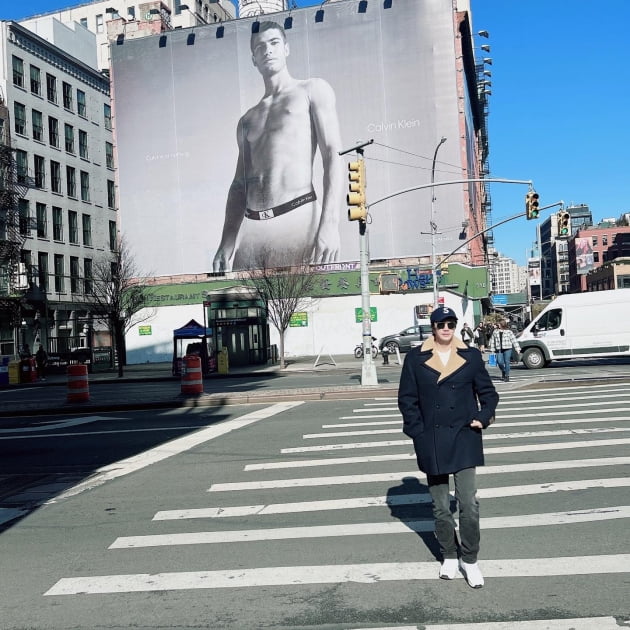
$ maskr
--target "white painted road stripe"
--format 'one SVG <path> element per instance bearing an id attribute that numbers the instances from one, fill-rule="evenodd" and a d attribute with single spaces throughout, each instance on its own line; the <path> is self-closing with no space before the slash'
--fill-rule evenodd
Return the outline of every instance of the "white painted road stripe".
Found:
<path id="1" fill-rule="evenodd" d="M 630 426 L 625 427 L 599 427 L 567 429 L 552 431 L 540 431 L 505 433 L 484 433 L 484 441 L 489 440 L 541 437 L 548 437 L 566 435 L 578 435 L 630 431 Z M 401 428 L 388 429 L 348 431 L 308 434 L 302 435 L 303 439 L 314 439 L 336 437 L 344 437 L 363 436 L 387 434 L 401 434 Z"/>
<path id="2" fill-rule="evenodd" d="M 402 494 L 400 495 L 348 498 L 341 499 L 261 505 L 219 507 L 158 511 L 152 520 L 176 520 L 239 517 L 245 516 L 295 513 L 377 507 L 422 504 L 432 503 L 429 493 L 415 494 Z M 548 482 L 541 484 L 496 487 L 478 489 L 477 494 L 479 498 L 501 498 L 511 496 L 522 496 L 576 491 L 594 488 L 609 488 L 630 487 L 630 477 L 617 478 L 591 479 L 563 482 Z"/>
<path id="3" fill-rule="evenodd" d="M 378 628 L 357 628 L 352 630 L 594 630 L 619 630 L 620 626 L 614 617 L 585 617 L 583 618 L 557 619 L 541 619 L 521 621 L 495 622 L 487 622 L 444 624 L 422 624 L 411 626 L 390 626 Z"/>
<path id="4" fill-rule="evenodd" d="M 368 584 L 391 581 L 437 580 L 438 564 L 434 562 L 418 562 L 414 563 L 387 563 L 307 566 L 285 566 L 231 570 L 111 575 L 103 576 L 62 578 L 44 596 L 165 591 L 174 590 L 231 588 L 317 584 L 357 583 Z M 481 563 L 485 578 L 539 577 L 609 574 L 624 574 L 630 572 L 630 554 L 544 558 L 486 560 Z"/>
<path id="5" fill-rule="evenodd" d="M 361 463 L 371 463 L 389 461 L 400 461 L 415 459 L 415 453 L 406 453 L 371 456 L 361 456 L 333 458 L 323 458 L 312 460 L 297 460 L 273 462 L 246 465 L 243 471 L 282 469 L 339 465 L 349 465 Z M 571 450 L 577 448 L 589 448 L 607 446 L 630 445 L 630 437 L 621 439 L 597 440 L 574 442 L 561 442 L 484 448 L 485 455 L 494 454 L 558 450 Z M 404 444 L 408 446 L 410 441 L 405 439 Z"/>
<path id="6" fill-rule="evenodd" d="M 404 477 L 417 477 L 421 474 L 416 470 L 409 471 L 339 476 L 332 476 L 309 478 L 298 478 L 220 483 L 214 484 L 209 488 L 208 492 L 219 492 L 241 490 L 255 490 L 277 488 L 310 487 L 336 485 L 398 481 Z M 543 462 L 533 462 L 493 466 L 486 466 L 477 468 L 477 475 L 496 474 L 505 474 L 517 472 L 538 472 L 546 470 L 567 470 L 573 468 L 616 466 L 630 464 L 630 457 L 612 457 L 576 460 L 566 460 Z"/>
<path id="7" fill-rule="evenodd" d="M 102 420 L 114 421 L 121 420 L 127 420 L 127 418 L 122 418 L 98 416 L 91 416 L 87 417 L 75 418 L 70 419 L 44 423 L 35 425 L 31 425 L 27 427 L 19 427 L 4 429 L 0 429 L 0 434 L 39 432 L 81 425 Z"/>
<path id="8" fill-rule="evenodd" d="M 270 528 L 247 530 L 191 532 L 119 537 L 110 545 L 108 549 L 122 549 L 180 545 L 219 544 L 242 542 L 358 536 L 371 535 L 406 534 L 412 532 L 434 532 L 434 518 L 421 520 L 389 522 Z M 513 516 L 492 517 L 480 518 L 481 530 L 531 527 L 555 525 L 570 525 L 575 523 L 592 522 L 630 518 L 630 506 L 614 506 L 586 510 L 531 514 L 520 514 Z"/>
<path id="9" fill-rule="evenodd" d="M 506 428 L 526 426 L 552 425 L 607 422 L 614 421 L 630 421 L 630 414 L 625 416 L 617 416 L 590 418 L 578 418 L 551 420 L 533 420 L 522 422 L 503 422 L 501 417 L 495 427 Z M 322 425 L 322 429 L 346 428 L 372 426 L 387 426 L 391 425 L 398 426 L 402 429 L 402 417 L 399 413 L 397 421 L 381 421 L 331 424 Z M 374 416 L 375 419 L 380 416 Z"/>
<path id="10" fill-rule="evenodd" d="M 98 469 L 93 476 L 58 495 L 50 502 L 55 502 L 78 494 L 86 490 L 99 486 L 108 481 L 131 473 L 186 451 L 203 443 L 287 410 L 303 404 L 301 401 L 278 403 L 225 422 L 207 427 L 188 435 L 177 438 L 134 456 L 119 461 Z"/>

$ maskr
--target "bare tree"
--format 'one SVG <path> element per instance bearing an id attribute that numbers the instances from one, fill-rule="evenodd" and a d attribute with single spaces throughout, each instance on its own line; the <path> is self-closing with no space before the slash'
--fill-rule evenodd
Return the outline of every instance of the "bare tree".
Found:
<path id="1" fill-rule="evenodd" d="M 111 332 L 118 358 L 118 376 L 123 377 L 126 363 L 126 354 L 125 335 L 131 327 L 155 316 L 155 309 L 146 309 L 147 301 L 152 292 L 147 285 L 146 275 L 140 273 L 133 254 L 125 238 L 119 237 L 116 251 L 94 262 L 91 281 L 92 289 L 91 297 L 93 318 L 107 325 Z"/>
<path id="2" fill-rule="evenodd" d="M 315 284 L 316 277 L 309 268 L 310 251 L 299 252 L 289 251 L 281 257 L 289 263 L 285 266 L 279 266 L 278 252 L 264 247 L 259 254 L 251 261 L 252 270 L 243 274 L 255 290 L 258 296 L 266 305 L 268 320 L 279 333 L 279 345 L 280 367 L 284 368 L 286 364 L 284 355 L 285 337 L 293 313 L 309 308 L 313 303 L 312 295 Z"/>

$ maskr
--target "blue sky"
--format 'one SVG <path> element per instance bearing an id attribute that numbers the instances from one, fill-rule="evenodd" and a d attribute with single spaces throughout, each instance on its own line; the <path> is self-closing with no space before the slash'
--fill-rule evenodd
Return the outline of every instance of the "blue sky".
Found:
<path id="1" fill-rule="evenodd" d="M 600 3 L 589 0 L 575 0 L 569 3 L 551 0 L 471 0 L 474 33 L 484 29 L 491 35 L 488 39 L 476 37 L 476 45 L 490 44 L 491 53 L 477 52 L 492 59 L 491 94 L 489 104 L 489 136 L 491 177 L 532 180 L 543 206 L 562 200 L 567 204 L 589 204 L 595 222 L 630 211 L 630 126 L 627 119 L 630 102 L 630 56 L 627 49 L 626 0 L 610 0 Z M 495 245 L 500 252 L 524 264 L 535 237 L 535 222 L 518 219 L 494 230 Z M 491 184 L 492 222 L 496 223 L 523 210 L 526 187 L 506 184 Z M 14 19 L 73 5 L 67 0 L 23 0 L 11 3 L 4 2 L 0 12 L 0 19 Z M 321 4 L 299 0 L 298 5 Z M 543 219 L 556 210 L 541 212 Z"/>

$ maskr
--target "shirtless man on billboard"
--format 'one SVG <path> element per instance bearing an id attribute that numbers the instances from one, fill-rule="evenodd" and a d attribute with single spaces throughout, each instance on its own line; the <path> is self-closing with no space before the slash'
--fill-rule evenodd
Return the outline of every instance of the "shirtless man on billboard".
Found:
<path id="1" fill-rule="evenodd" d="M 339 219 L 344 197 L 344 175 L 343 162 L 338 154 L 341 143 L 334 93 L 328 82 L 318 78 L 299 80 L 291 77 L 286 65 L 289 49 L 283 28 L 274 22 L 264 21 L 251 38 L 252 59 L 263 78 L 265 89 L 262 99 L 242 116 L 237 127 L 238 157 L 235 175 L 228 194 L 222 238 L 213 262 L 214 272 L 253 268 L 263 255 L 265 267 L 284 266 L 306 262 L 325 263 L 337 260 L 340 245 Z M 320 208 L 313 186 L 313 162 L 317 147 L 321 152 L 323 168 L 323 197 Z"/>

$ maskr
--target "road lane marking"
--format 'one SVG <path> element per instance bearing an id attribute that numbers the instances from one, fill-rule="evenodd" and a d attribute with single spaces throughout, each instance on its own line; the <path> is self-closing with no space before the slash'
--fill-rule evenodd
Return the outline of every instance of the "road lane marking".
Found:
<path id="1" fill-rule="evenodd" d="M 264 470 L 343 465 L 348 465 L 360 463 L 371 463 L 389 461 L 399 461 L 416 458 L 414 453 L 397 453 L 388 455 L 366 456 L 358 456 L 339 458 L 323 458 L 312 460 L 294 460 L 245 465 L 244 471 Z M 484 448 L 485 455 L 494 454 L 558 450 L 571 450 L 577 448 L 591 448 L 596 447 L 626 445 L 630 444 L 630 438 L 621 439 L 597 440 L 574 442 L 561 442 Z M 404 445 L 409 446 L 409 440 L 404 440 Z"/>
<path id="2" fill-rule="evenodd" d="M 303 400 L 278 403 L 252 412 L 240 417 L 229 420 L 220 424 L 206 427 L 187 435 L 171 440 L 152 449 L 97 469 L 93 476 L 56 496 L 50 503 L 64 499 L 101 485 L 108 481 L 134 472 L 188 450 L 201 444 L 269 417 L 303 404 Z"/>
<path id="3" fill-rule="evenodd" d="M 399 481 L 404 477 L 418 477 L 419 471 L 413 470 L 411 471 L 318 477 L 310 478 L 298 478 L 219 483 L 212 485 L 207 491 L 212 492 L 220 492 L 240 490 L 256 490 L 278 488 L 311 487 L 331 485 L 337 485 Z M 565 460 L 542 462 L 532 462 L 492 466 L 485 466 L 477 468 L 476 475 L 497 474 L 505 474 L 519 472 L 538 472 L 548 470 L 565 470 L 576 468 L 615 466 L 630 464 L 630 457 L 611 457 L 607 458 L 598 458 L 574 460 Z"/>
<path id="4" fill-rule="evenodd" d="M 179 520 L 252 516 L 263 516 L 267 515 L 368 508 L 423 504 L 430 504 L 432 500 L 428 493 L 418 494 L 409 493 L 399 495 L 350 498 L 261 505 L 214 507 L 158 511 L 151 520 Z M 482 488 L 477 491 L 478 498 L 499 498 L 530 495 L 548 494 L 577 491 L 596 488 L 609 488 L 630 487 L 630 477 L 617 478 L 591 479 L 563 482 L 550 482 L 539 484 Z"/>
<path id="5" fill-rule="evenodd" d="M 114 421 L 123 420 L 128 420 L 128 418 L 113 417 L 105 416 L 91 416 L 87 417 L 77 418 L 57 421 L 45 424 L 39 424 L 35 426 L 16 427 L 14 428 L 0 429 L 0 434 L 39 432 L 76 426 L 103 420 L 110 420 Z"/>
<path id="6" fill-rule="evenodd" d="M 110 575 L 86 577 L 63 577 L 43 595 L 48 596 L 167 591 L 176 590 L 265 587 L 274 586 L 293 586 L 348 583 L 371 584 L 385 582 L 436 580 L 438 569 L 437 562 L 387 563 L 299 566 L 283 566 L 228 570 Z M 486 579 L 498 578 L 545 577 L 609 574 L 627 574 L 630 570 L 630 554 L 567 557 L 500 559 L 482 561 L 482 568 Z"/>

